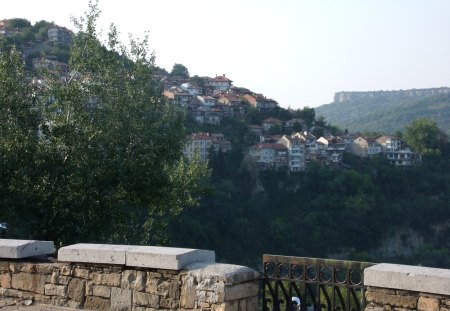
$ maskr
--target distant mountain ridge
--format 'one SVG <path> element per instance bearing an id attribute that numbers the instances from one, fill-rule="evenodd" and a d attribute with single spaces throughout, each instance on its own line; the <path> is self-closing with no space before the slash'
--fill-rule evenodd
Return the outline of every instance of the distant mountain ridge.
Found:
<path id="1" fill-rule="evenodd" d="M 325 117 L 328 123 L 338 126 L 343 129 L 347 129 L 352 132 L 360 131 L 361 132 L 368 131 L 388 133 L 394 133 L 398 130 L 403 130 L 405 126 L 415 119 L 423 117 L 429 118 L 435 121 L 441 129 L 450 135 L 450 88 L 446 87 L 439 88 L 389 91 L 355 92 L 339 92 L 335 94 L 335 102 L 315 108 L 316 115 Z"/>
<path id="2" fill-rule="evenodd" d="M 377 91 L 355 92 L 339 92 L 335 93 L 334 100 L 335 103 L 340 103 L 367 98 L 371 98 L 383 96 L 388 96 L 400 98 L 411 97 L 421 97 L 442 94 L 450 94 L 450 87 L 441 87 L 439 88 L 415 89 L 402 90 L 384 91 Z"/>

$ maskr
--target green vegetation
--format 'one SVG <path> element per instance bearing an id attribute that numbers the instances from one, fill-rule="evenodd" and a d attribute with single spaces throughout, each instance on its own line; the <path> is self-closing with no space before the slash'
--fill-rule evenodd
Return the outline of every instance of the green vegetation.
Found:
<path id="1" fill-rule="evenodd" d="M 175 63 L 172 69 L 170 74 L 173 76 L 178 76 L 186 78 L 189 78 L 189 72 L 187 68 L 187 67 L 182 64 Z"/>
<path id="2" fill-rule="evenodd" d="M 3 40 L 6 46 L 16 46 L 25 56 L 26 67 L 27 71 L 32 69 L 32 60 L 41 57 L 55 57 L 59 61 L 65 63 L 69 63 L 70 47 L 69 45 L 59 43 L 55 44 L 48 41 L 48 30 L 53 24 L 44 20 L 37 22 L 33 25 L 28 21 L 24 19 L 11 19 L 9 22 L 9 29 L 19 30 L 17 34 L 9 36 L 4 36 Z"/>
<path id="3" fill-rule="evenodd" d="M 195 124 L 163 99 L 161 86 L 151 78 L 154 73 L 163 71 L 154 66 L 154 56 L 146 50 L 147 40 L 133 41 L 127 47 L 118 41 L 116 28 L 110 28 L 108 45 L 104 47 L 97 38 L 96 21 L 99 13 L 94 4 L 84 22 L 76 22 L 79 32 L 74 38 L 69 56 L 69 47 L 45 44 L 28 50 L 28 59 L 47 52 L 70 61 L 70 67 L 77 72 L 66 84 L 47 73 L 45 88 L 29 85 L 19 50 L 28 40 L 44 41 L 49 24 L 43 20 L 33 25 L 18 19 L 24 37 L 0 37 L 0 219 L 9 223 L 11 237 L 55 240 L 59 245 L 77 242 L 168 244 L 173 246 L 214 249 L 220 261 L 248 265 L 259 269 L 263 253 L 306 257 L 337 257 L 364 261 L 390 261 L 450 268 L 450 142 L 442 130 L 448 131 L 450 97 L 442 95 L 412 100 L 396 100 L 398 105 L 390 97 L 319 107 L 317 115 L 336 105 L 337 109 L 326 118 L 316 115 L 316 110 L 307 107 L 293 111 L 280 108 L 269 115 L 248 107 L 244 119 L 224 118 L 220 126 Z M 361 159 L 347 154 L 344 157 L 345 168 L 310 163 L 305 173 L 289 174 L 281 171 L 259 171 L 255 163 L 246 153 L 248 146 L 258 142 L 258 137 L 247 128 L 249 124 L 259 124 L 269 116 L 285 121 L 299 118 L 319 136 L 326 130 L 339 135 L 339 128 L 330 124 L 354 130 L 378 131 L 384 133 L 405 129 L 401 136 L 424 155 L 422 165 L 408 169 L 393 167 L 381 158 Z M 187 133 L 205 131 L 223 133 L 233 143 L 231 153 L 211 152 L 208 167 L 196 161 L 188 161 L 181 155 Z M 409 228 L 422 237 L 424 242 L 417 246 L 414 252 L 396 256 L 382 250 L 387 238 L 398 232 L 397 229 Z M 175 64 L 171 74 L 188 78 L 190 73 L 184 65 Z M 203 78 L 194 76 L 189 81 L 202 86 Z M 411 122 L 419 116 L 432 115 L 433 120 L 419 119 Z M 271 133 L 286 134 L 285 129 L 274 128 Z M 345 122 L 336 122 L 331 115 L 341 116 Z M 301 130 L 301 123 L 294 124 L 294 130 Z M 366 126 L 356 126 L 355 120 Z"/>
<path id="4" fill-rule="evenodd" d="M 141 42 L 132 40 L 127 47 L 118 41 L 116 28 L 112 27 L 109 33 L 109 43 L 107 47 L 101 45 L 97 38 L 96 23 L 99 12 L 96 5 L 92 5 L 84 23 L 76 22 L 79 32 L 74 38 L 69 65 L 78 73 L 66 83 L 48 73 L 45 87 L 32 89 L 26 80 L 20 53 L 3 41 L 0 46 L 0 207 L 2 221 L 8 222 L 11 237 L 55 240 L 59 245 L 77 242 L 97 242 L 163 244 L 166 240 L 166 224 L 186 207 L 195 205 L 203 190 L 200 179 L 209 176 L 206 165 L 184 159 L 182 153 L 186 133 L 183 124 L 183 114 L 165 101 L 159 84 L 152 79 L 154 69 L 154 55 L 148 52 L 146 39 Z"/>
<path id="5" fill-rule="evenodd" d="M 382 96 L 357 100 L 351 102 L 339 103 L 333 103 L 321 106 L 316 108 L 316 114 L 325 117 L 329 123 L 334 124 L 344 129 L 346 128 L 353 131 L 371 131 L 387 133 L 395 133 L 396 130 L 404 130 L 406 125 L 416 119 L 425 117 L 434 121 L 442 130 L 448 134 L 450 133 L 450 94 L 437 95 L 415 98 L 402 98 L 386 96 Z"/>
<path id="6" fill-rule="evenodd" d="M 346 153 L 344 161 L 348 168 L 344 169 L 330 166 L 322 166 L 311 163 L 304 173 L 290 174 L 283 172 L 259 171 L 253 161 L 242 153 L 251 136 L 244 124 L 233 124 L 233 128 L 241 128 L 236 133 L 229 130 L 230 121 L 226 121 L 222 126 L 216 127 L 209 125 L 197 126 L 192 130 L 208 130 L 214 132 L 223 132 L 234 144 L 231 154 L 212 153 L 209 162 L 212 173 L 211 182 L 212 192 L 202 199 L 200 207 L 186 210 L 172 224 L 172 243 L 178 246 L 214 249 L 220 261 L 260 267 L 262 253 L 294 256 L 343 258 L 352 260 L 398 262 L 446 267 L 450 267 L 450 261 L 444 255 L 450 251 L 450 227 L 448 223 L 450 216 L 450 156 L 448 140 L 439 147 L 440 152 L 423 158 L 423 165 L 408 169 L 399 168 L 389 165 L 383 158 L 361 159 Z M 416 252 L 403 256 L 395 256 L 384 251 L 384 241 L 401 228 L 411 228 L 424 238 L 425 244 L 417 246 Z M 432 253 L 431 257 L 424 256 L 426 249 Z M 433 228 L 442 228 L 436 235 Z M 414 122 L 409 128 L 417 127 Z"/>

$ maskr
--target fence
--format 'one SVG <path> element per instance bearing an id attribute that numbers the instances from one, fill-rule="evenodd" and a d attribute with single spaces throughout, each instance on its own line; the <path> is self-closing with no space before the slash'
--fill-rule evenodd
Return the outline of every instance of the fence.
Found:
<path id="1" fill-rule="evenodd" d="M 349 311 L 364 311 L 365 303 L 364 269 L 373 265 L 372 263 L 310 258 L 263 255 L 262 307 L 263 311 L 299 310 L 304 311 L 319 311 L 323 310 L 334 311 L 344 310 Z"/>

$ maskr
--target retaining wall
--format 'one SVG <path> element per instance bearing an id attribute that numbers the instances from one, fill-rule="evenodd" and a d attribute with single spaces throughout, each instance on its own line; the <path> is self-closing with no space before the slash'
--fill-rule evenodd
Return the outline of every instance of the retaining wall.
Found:
<path id="1" fill-rule="evenodd" d="M 365 311 L 407 311 L 411 310 L 430 311 L 450 311 L 450 270 L 423 267 L 389 264 L 379 264 L 364 270 L 364 281 L 367 286 L 366 297 L 367 302 Z"/>
<path id="2" fill-rule="evenodd" d="M 31 299 L 39 303 L 79 309 L 124 311 L 129 310 L 139 311 L 172 310 L 253 311 L 258 309 L 259 274 L 247 267 L 198 261 L 203 257 L 192 257 L 191 251 L 186 265 L 179 269 L 166 269 L 147 267 L 133 267 L 121 264 L 82 262 L 43 262 L 38 259 L 0 259 L 0 296 L 22 299 Z M 156 260 L 161 265 L 178 265 L 186 259 L 183 255 L 174 255 L 170 248 L 161 248 L 161 257 L 154 253 L 147 255 L 149 260 L 141 259 L 141 265 L 147 266 Z M 117 260 L 120 252 L 110 253 L 99 251 L 96 261 Z M 70 250 L 82 260 L 92 261 L 93 256 L 83 257 L 83 250 Z"/>

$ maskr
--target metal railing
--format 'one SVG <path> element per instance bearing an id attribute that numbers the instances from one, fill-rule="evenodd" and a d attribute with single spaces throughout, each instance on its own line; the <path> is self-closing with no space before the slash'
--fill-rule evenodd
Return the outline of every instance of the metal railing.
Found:
<path id="1" fill-rule="evenodd" d="M 262 311 L 320 311 L 324 310 L 331 311 L 363 311 L 365 306 L 365 291 L 363 270 L 372 265 L 372 263 L 312 258 L 263 255 L 263 259 L 262 302 Z"/>

